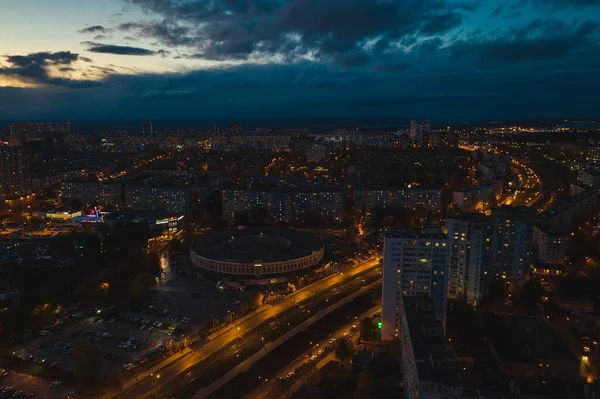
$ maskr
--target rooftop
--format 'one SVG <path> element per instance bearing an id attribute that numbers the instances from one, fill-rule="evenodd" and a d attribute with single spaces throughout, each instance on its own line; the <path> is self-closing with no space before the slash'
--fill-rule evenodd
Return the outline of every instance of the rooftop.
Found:
<path id="1" fill-rule="evenodd" d="M 194 252 L 200 256 L 225 262 L 248 263 L 253 263 L 257 261 L 268 262 L 275 262 L 296 259 L 307 256 L 324 247 L 321 239 L 309 233 L 284 228 L 264 227 L 257 227 L 213 233 L 194 239 L 193 248 Z"/>
<path id="2" fill-rule="evenodd" d="M 408 238 L 417 239 L 421 238 L 426 239 L 444 239 L 448 236 L 442 232 L 441 228 L 437 227 L 425 227 L 423 228 L 416 228 L 396 229 L 386 234 L 386 238 Z"/>
<path id="3" fill-rule="evenodd" d="M 487 333 L 496 351 L 502 360 L 506 362 L 536 363 L 540 360 L 576 360 L 573 354 L 566 344 L 559 339 L 548 325 L 540 317 L 514 316 L 501 316 L 493 314 L 486 314 L 485 322 Z"/>

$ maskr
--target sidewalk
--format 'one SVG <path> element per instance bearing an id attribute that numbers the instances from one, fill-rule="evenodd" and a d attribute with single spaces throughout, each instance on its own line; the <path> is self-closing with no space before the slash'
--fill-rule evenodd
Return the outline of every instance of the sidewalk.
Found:
<path id="1" fill-rule="evenodd" d="M 341 307 L 349 301 L 353 300 L 364 293 L 377 286 L 381 286 L 381 281 L 377 281 L 362 288 L 356 292 L 342 299 L 325 309 L 320 311 L 316 314 L 274 341 L 266 344 L 265 349 L 254 354 L 242 362 L 223 376 L 210 385 L 199 390 L 193 397 L 195 399 L 205 398 L 234 378 L 240 373 L 246 370 L 260 359 L 298 333 L 304 330 L 311 325 L 333 311 Z"/>

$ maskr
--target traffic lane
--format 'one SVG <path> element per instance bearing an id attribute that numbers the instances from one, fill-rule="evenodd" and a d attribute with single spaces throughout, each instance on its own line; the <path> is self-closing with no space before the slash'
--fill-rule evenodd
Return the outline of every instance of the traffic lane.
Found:
<path id="1" fill-rule="evenodd" d="M 339 329 L 332 335 L 326 339 L 316 344 L 312 349 L 313 354 L 322 351 L 324 352 L 313 361 L 317 370 L 324 366 L 330 360 L 334 359 L 335 342 L 340 339 L 351 335 L 353 331 L 358 332 L 360 320 L 366 317 L 371 317 L 377 313 L 381 313 L 381 305 L 379 300 L 378 305 L 370 309 L 366 312 L 360 315 L 357 320 L 353 320 Z M 287 378 L 290 372 L 294 372 L 292 384 L 298 380 L 298 378 L 302 378 L 297 371 L 299 367 L 304 371 L 306 371 L 305 365 L 307 361 L 306 356 L 302 355 L 288 364 L 269 379 L 277 380 L 281 378 Z M 272 385 L 267 385 L 264 390 L 259 386 L 245 396 L 245 399 L 261 399 L 265 397 L 269 397 Z M 329 351 L 325 349 L 330 343 L 333 338 L 335 341 Z"/>
<path id="2" fill-rule="evenodd" d="M 210 366 L 216 367 L 225 364 L 232 364 L 235 359 L 235 365 L 262 349 L 265 343 L 275 340 L 323 309 L 328 307 L 332 303 L 342 300 L 349 295 L 360 290 L 364 286 L 381 280 L 381 273 L 376 269 L 347 285 L 340 290 L 336 286 L 330 291 L 326 291 L 297 307 L 297 312 L 291 310 L 287 317 L 279 317 L 276 324 L 272 324 L 266 328 L 258 327 L 255 342 L 241 342 L 239 357 L 229 359 L 221 353 L 213 356 L 210 361 Z M 182 396 L 176 392 L 187 392 L 191 395 L 207 384 L 218 378 L 226 372 L 222 367 L 218 370 L 214 369 L 209 370 L 208 375 L 201 373 L 207 368 L 203 365 L 209 361 L 205 360 L 198 368 L 198 372 L 187 373 L 184 377 L 192 379 L 187 383 L 182 382 L 180 378 L 175 378 L 168 382 L 176 388 L 165 386 L 160 391 L 165 397 Z M 221 365 L 218 364 L 220 359 Z"/>
<path id="3" fill-rule="evenodd" d="M 121 397 L 137 399 L 167 383 L 172 379 L 185 372 L 199 362 L 203 361 L 215 352 L 237 338 L 240 334 L 244 335 L 267 320 L 272 318 L 295 305 L 332 287 L 338 286 L 379 265 L 378 258 L 373 258 L 343 272 L 312 284 L 300 290 L 294 295 L 289 295 L 279 303 L 242 322 L 236 327 L 227 331 L 213 340 L 207 342 L 193 353 L 159 371 L 161 376 L 157 386 L 155 379 L 149 375 L 128 391 L 120 395 Z"/>
<path id="4" fill-rule="evenodd" d="M 380 296 L 380 289 L 376 288 L 358 297 L 353 301 L 334 311 L 327 316 L 316 322 L 307 330 L 296 335 L 266 355 L 245 372 L 241 373 L 231 381 L 220 389 L 212 393 L 208 398 L 213 399 L 219 399 L 238 398 L 262 385 L 265 377 L 272 383 L 272 377 L 280 370 L 299 357 L 309 353 L 315 343 L 323 340 L 339 329 L 339 326 L 347 322 L 347 317 L 353 318 L 361 315 L 373 307 Z"/>

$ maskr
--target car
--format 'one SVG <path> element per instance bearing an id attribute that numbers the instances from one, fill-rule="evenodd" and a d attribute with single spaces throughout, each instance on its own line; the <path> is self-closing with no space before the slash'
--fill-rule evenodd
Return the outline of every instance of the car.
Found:
<path id="1" fill-rule="evenodd" d="M 62 381 L 54 381 L 50 383 L 50 387 L 55 388 L 60 386 L 61 384 L 62 386 Z"/>
<path id="2" fill-rule="evenodd" d="M 105 323 L 110 324 L 111 324 L 115 322 L 115 319 L 113 318 L 110 319 L 106 321 L 108 322 Z"/>
<path id="3" fill-rule="evenodd" d="M 68 394 L 68 398 L 72 398 L 80 396 L 79 395 L 79 393 L 75 391 L 70 391 Z"/>
<path id="4" fill-rule="evenodd" d="M 154 328 L 154 326 L 149 326 L 147 329 L 147 331 L 152 331 Z"/>
<path id="5" fill-rule="evenodd" d="M 146 327 L 146 325 L 144 324 L 142 324 L 139 329 L 142 330 L 144 330 Z"/>
<path id="6" fill-rule="evenodd" d="M 127 371 L 131 370 L 135 368 L 135 365 L 133 363 L 129 363 L 124 365 L 123 364 L 122 369 L 123 369 Z"/>
<path id="7" fill-rule="evenodd" d="M 58 366 L 58 362 L 56 361 L 51 361 L 53 362 L 49 363 L 49 367 L 55 367 L 57 364 Z"/>
<path id="8" fill-rule="evenodd" d="M 235 303 L 235 305 L 240 305 L 241 303 L 241 301 L 240 300 L 236 300 Z"/>

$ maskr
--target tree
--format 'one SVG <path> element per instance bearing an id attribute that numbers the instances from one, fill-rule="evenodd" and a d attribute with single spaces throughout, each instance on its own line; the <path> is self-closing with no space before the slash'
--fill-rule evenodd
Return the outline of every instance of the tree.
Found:
<path id="1" fill-rule="evenodd" d="M 358 382 L 354 394 L 354 399 L 363 399 L 371 398 L 374 386 L 374 379 L 372 370 L 370 366 L 366 366 L 360 374 L 359 373 Z"/>
<path id="2" fill-rule="evenodd" d="M 93 386 L 97 383 L 103 367 L 103 361 L 99 351 L 95 344 L 93 342 L 85 340 L 76 344 L 74 352 L 74 356 L 77 376 L 80 384 L 85 387 L 89 387 Z"/>
<path id="3" fill-rule="evenodd" d="M 335 357 L 343 364 L 349 358 L 350 354 L 347 346 L 344 339 L 339 339 L 336 345 L 335 352 Z"/>
<path id="4" fill-rule="evenodd" d="M 360 327 L 360 333 L 362 338 L 367 339 L 371 339 L 373 326 L 373 321 L 370 317 L 366 317 L 361 320 Z"/>
<path id="5" fill-rule="evenodd" d="M 260 292 L 256 292 L 246 297 L 242 302 L 242 307 L 243 311 L 251 311 L 260 307 L 263 305 L 264 297 L 264 295 Z"/>
<path id="6" fill-rule="evenodd" d="M 264 295 L 260 292 L 257 292 L 253 294 L 250 299 L 251 300 L 251 304 L 254 310 L 255 309 L 261 307 L 263 304 L 264 299 Z"/>

